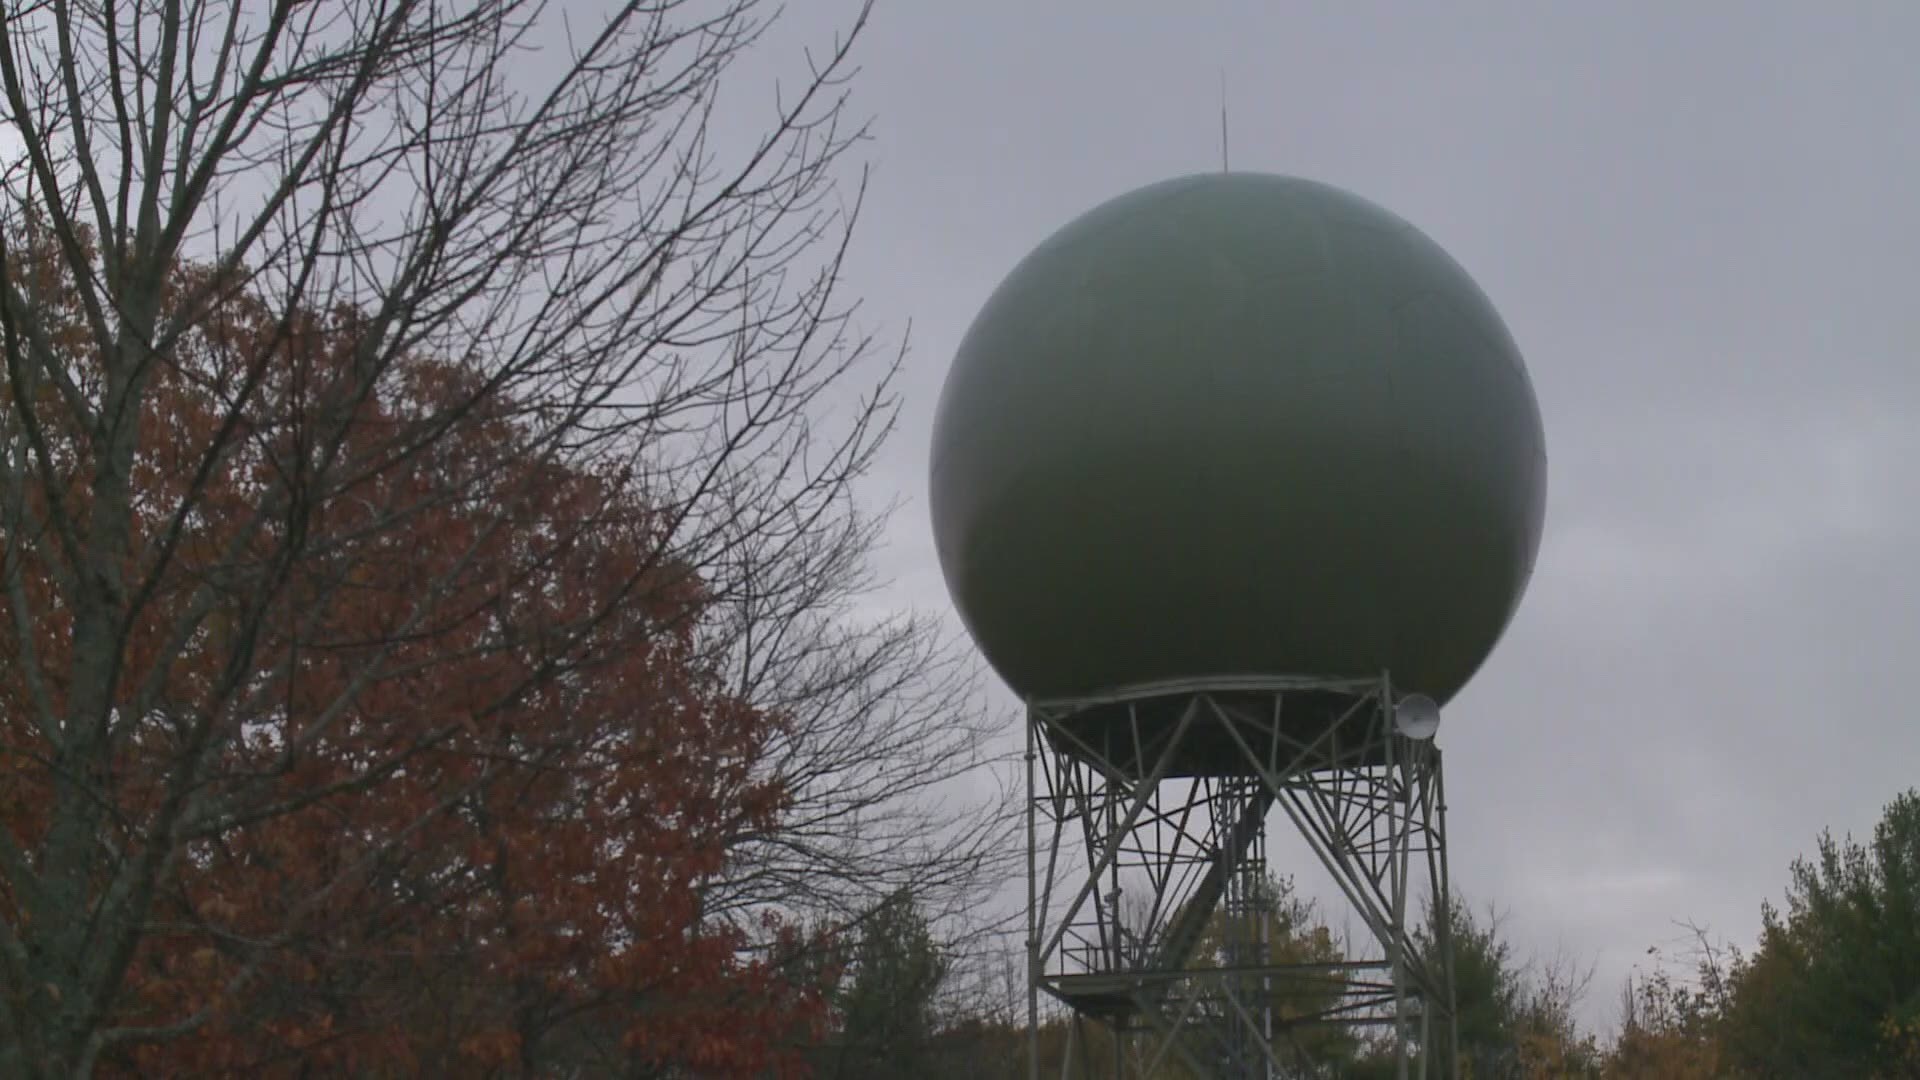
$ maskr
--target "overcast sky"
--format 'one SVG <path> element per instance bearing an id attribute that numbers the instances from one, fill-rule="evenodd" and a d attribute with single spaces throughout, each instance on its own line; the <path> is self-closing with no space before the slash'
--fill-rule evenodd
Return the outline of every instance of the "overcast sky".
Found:
<path id="1" fill-rule="evenodd" d="M 1566 950 L 1597 965 L 1589 1021 L 1611 1023 L 1620 977 L 1688 918 L 1744 945 L 1821 828 L 1865 834 L 1891 796 L 1920 780 L 1920 728 L 1910 719 L 1908 665 L 1920 645 L 1919 470 L 1920 311 L 1920 4 L 1551 5 L 1018 2 L 895 2 L 881 5 L 862 49 L 856 104 L 876 116 L 873 190 L 849 284 L 868 325 L 896 339 L 912 327 L 903 424 L 872 490 L 904 500 L 882 555 L 891 606 L 949 611 L 929 535 L 925 494 L 930 420 L 952 349 L 1000 276 L 1056 226 L 1110 196 L 1165 177 L 1219 167 L 1219 72 L 1226 71 L 1233 167 L 1304 175 L 1346 187 L 1407 217 L 1448 249 L 1491 295 L 1527 357 L 1545 419 L 1551 471 L 1546 536 L 1532 585 L 1502 645 L 1446 716 L 1453 872 L 1459 889 L 1510 911 L 1509 932 L 1524 951 Z M 808 2 L 787 29 L 819 38 L 848 5 Z"/>

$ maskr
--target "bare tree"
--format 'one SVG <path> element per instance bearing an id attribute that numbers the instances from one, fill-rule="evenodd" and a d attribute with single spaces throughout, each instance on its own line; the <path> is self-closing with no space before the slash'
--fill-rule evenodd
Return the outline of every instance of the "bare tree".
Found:
<path id="1" fill-rule="evenodd" d="M 379 800 L 435 747 L 463 745 L 476 720 L 545 693 L 559 698 L 677 616 L 695 620 L 700 664 L 780 723 L 753 768 L 783 791 L 780 815 L 736 821 L 726 864 L 703 877 L 711 919 L 802 905 L 851 910 L 901 885 L 950 894 L 975 881 L 993 847 L 991 818 L 934 817 L 915 797 L 978 761 L 981 717 L 947 648 L 920 622 L 860 625 L 850 617 L 874 523 L 858 514 L 851 491 L 891 426 L 894 359 L 857 332 L 836 292 L 863 185 L 849 186 L 848 52 L 866 12 L 779 95 L 748 139 L 720 135 L 742 102 L 719 91 L 771 24 L 760 0 L 622 2 L 594 14 L 530 0 L 54 0 L 0 5 L 0 86 L 5 98 L 0 249 L 6 389 L 0 431 L 8 776 L 34 805 L 0 834 L 0 1072 L 83 1075 L 115 1048 L 191 1036 L 218 1017 L 220 1005 L 128 1011 L 128 978 L 179 880 L 239 837 L 341 797 Z M 219 911 L 196 910 L 194 928 L 237 957 L 221 1000 L 235 1000 L 330 901 L 498 780 L 497 760 L 550 760 L 568 731 L 502 734 L 432 800 L 367 826 L 358 857 L 283 906 L 276 926 L 220 926 Z M 461 714 L 397 727 L 379 691 L 480 652 L 516 657 L 515 678 L 478 689 Z M 352 643 L 318 617 L 393 575 L 426 520 L 457 521 L 463 547 L 407 576 L 405 601 Z M 591 576 L 584 603 L 536 621 L 518 613 L 576 551 L 615 525 L 645 539 L 646 557 Z M 560 512 L 544 501 L 556 476 L 591 477 L 614 495 Z M 346 769 L 311 777 L 307 762 L 362 726 L 406 737 L 359 737 Z M 316 657 L 350 658 L 317 698 L 306 680 Z M 660 597 L 691 588 L 700 598 L 662 614 Z"/>

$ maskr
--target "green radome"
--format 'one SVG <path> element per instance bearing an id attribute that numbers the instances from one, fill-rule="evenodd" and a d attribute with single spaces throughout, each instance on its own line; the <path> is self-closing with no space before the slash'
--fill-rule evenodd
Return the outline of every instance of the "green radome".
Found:
<path id="1" fill-rule="evenodd" d="M 1534 566 L 1543 521 L 1546 468 L 1542 418 L 1517 346 L 1489 300 L 1455 261 L 1415 227 L 1370 202 L 1318 182 L 1272 175 L 1221 172 L 1162 182 L 1113 199 L 1064 226 L 1018 264 L 990 297 L 960 344 L 940 400 L 932 440 L 931 509 L 940 563 L 961 616 L 993 668 L 1025 700 L 1056 700 L 1117 692 L 1144 684 L 1246 677 L 1391 677 L 1396 688 L 1448 701 L 1484 662 L 1510 620 Z"/>

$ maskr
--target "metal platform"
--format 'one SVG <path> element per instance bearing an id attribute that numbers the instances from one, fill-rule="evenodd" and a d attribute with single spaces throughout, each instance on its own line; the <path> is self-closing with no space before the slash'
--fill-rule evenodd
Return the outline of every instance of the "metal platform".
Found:
<path id="1" fill-rule="evenodd" d="M 1143 777 L 1170 747 L 1173 752 L 1159 773 L 1164 777 L 1228 777 L 1255 774 L 1262 769 L 1285 776 L 1301 770 L 1384 765 L 1387 748 L 1374 729 L 1378 679 L 1244 679 L 1143 685 L 1114 695 L 1033 703 L 1028 709 L 1051 749 L 1122 777 Z M 1206 710 L 1189 721 L 1187 713 L 1198 702 Z"/>

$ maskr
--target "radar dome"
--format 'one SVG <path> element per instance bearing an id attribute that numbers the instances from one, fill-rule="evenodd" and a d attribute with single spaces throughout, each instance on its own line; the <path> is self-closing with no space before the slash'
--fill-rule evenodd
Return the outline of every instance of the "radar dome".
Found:
<path id="1" fill-rule="evenodd" d="M 1029 701 L 1084 697 L 1162 681 L 1249 677 L 1392 678 L 1396 687 L 1446 702 L 1490 653 L 1515 609 L 1535 562 L 1544 511 L 1545 452 L 1539 409 L 1517 348 L 1495 310 L 1467 274 L 1434 241 L 1381 207 L 1322 183 L 1270 175 L 1223 172 L 1162 182 L 1109 201 L 1063 227 L 1019 263 L 993 293 L 963 339 L 942 392 L 932 438 L 931 510 L 941 567 L 962 618 L 996 672 Z"/>

